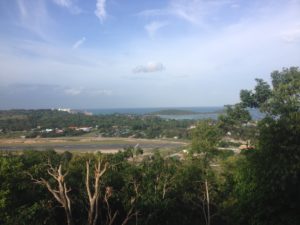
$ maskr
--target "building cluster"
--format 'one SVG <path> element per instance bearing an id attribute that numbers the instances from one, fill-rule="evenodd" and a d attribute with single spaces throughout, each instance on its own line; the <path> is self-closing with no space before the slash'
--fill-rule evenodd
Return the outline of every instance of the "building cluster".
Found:
<path id="1" fill-rule="evenodd" d="M 57 134 L 59 134 L 64 133 L 66 129 L 61 129 L 57 128 L 53 129 L 51 128 L 47 128 L 42 130 L 41 129 L 41 133 L 49 133 L 53 132 Z M 94 127 L 83 127 L 69 126 L 71 127 L 66 128 L 70 130 L 80 131 L 87 132 L 91 132 L 93 128 Z"/>

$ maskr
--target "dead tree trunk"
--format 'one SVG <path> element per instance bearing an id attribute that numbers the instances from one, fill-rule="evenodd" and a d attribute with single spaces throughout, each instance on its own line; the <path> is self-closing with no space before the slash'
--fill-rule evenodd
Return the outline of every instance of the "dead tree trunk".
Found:
<path id="1" fill-rule="evenodd" d="M 68 194 L 71 190 L 72 189 L 68 188 L 65 182 L 65 177 L 68 173 L 67 171 L 64 175 L 62 172 L 62 165 L 60 164 L 58 168 L 53 168 L 51 164 L 49 162 L 49 168 L 47 171 L 49 175 L 53 177 L 56 181 L 58 186 L 57 189 L 51 187 L 50 183 L 43 178 L 38 179 L 34 179 L 32 175 L 30 174 L 32 180 L 36 183 L 45 186 L 48 190 L 53 196 L 61 205 L 64 209 L 66 214 L 67 222 L 68 225 L 73 225 L 73 222 L 71 208 L 71 202 L 69 197 Z"/>
<path id="2" fill-rule="evenodd" d="M 112 211 L 110 207 L 109 200 L 109 199 L 112 195 L 113 191 L 112 187 L 106 187 L 106 189 L 104 197 L 104 202 L 106 203 L 107 211 L 107 215 L 106 224 L 108 225 L 112 225 L 118 213 L 116 210 L 112 215 Z"/>
<path id="3" fill-rule="evenodd" d="M 101 168 L 102 166 L 102 161 L 99 160 L 95 165 L 94 170 L 94 176 L 93 191 L 91 190 L 90 179 L 90 161 L 86 161 L 86 186 L 88 197 L 89 203 L 88 220 L 88 224 L 91 225 L 96 225 L 98 217 L 99 200 L 100 194 L 100 179 L 106 171 L 108 167 L 108 163 L 105 163 L 103 168 Z"/>
<path id="4" fill-rule="evenodd" d="M 210 225 L 210 200 L 209 196 L 208 183 L 207 179 L 206 178 L 205 183 L 206 198 L 207 208 L 207 225 Z"/>

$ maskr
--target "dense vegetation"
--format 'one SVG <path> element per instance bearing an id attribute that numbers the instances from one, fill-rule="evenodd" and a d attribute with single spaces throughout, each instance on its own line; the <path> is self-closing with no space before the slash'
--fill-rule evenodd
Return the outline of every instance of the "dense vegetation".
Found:
<path id="1" fill-rule="evenodd" d="M 122 224 L 127 217 L 131 218 L 127 224 L 139 224 L 201 224 L 205 220 L 202 212 L 204 179 L 202 175 L 204 168 L 200 159 L 192 159 L 181 161 L 172 158 L 164 159 L 158 153 L 138 163 L 128 162 L 128 158 L 134 157 L 128 149 L 127 151 L 113 155 L 72 155 L 67 152 L 61 155 L 51 151 L 40 152 L 26 151 L 21 156 L 5 155 L 1 156 L 1 197 L 0 224 L 62 224 L 65 219 L 64 210 L 43 184 L 39 186 L 38 182 L 31 181 L 30 175 L 35 179 L 43 178 L 49 182 L 52 188 L 56 187 L 56 180 L 47 173 L 48 166 L 46 161 L 49 159 L 53 167 L 57 166 L 61 163 L 63 167 L 63 173 L 68 170 L 68 174 L 65 178 L 67 188 L 72 188 L 68 195 L 71 201 L 73 224 L 87 224 L 89 203 L 86 187 L 86 161 L 90 159 L 90 176 L 92 193 L 94 178 L 94 164 L 98 160 L 102 160 L 101 170 L 103 170 L 105 162 L 109 163 L 109 167 L 100 180 L 99 195 L 99 213 L 98 224 L 109 224 L 110 217 L 117 213 L 113 224 Z M 213 190 L 211 195 L 216 195 L 217 190 Z M 214 221 L 219 221 L 221 216 L 217 216 Z M 212 208 L 212 213 L 216 213 L 216 209 Z M 111 193 L 106 193 L 110 187 Z M 210 179 L 215 179 L 212 175 Z"/>
<path id="2" fill-rule="evenodd" d="M 2 136 L 12 136 L 15 131 L 25 131 L 25 136 L 30 137 L 35 137 L 39 136 L 43 137 L 68 136 L 82 135 L 84 132 L 72 129 L 75 127 L 92 127 L 97 134 L 107 137 L 129 137 L 131 136 L 139 138 L 152 138 L 165 137 L 172 138 L 176 136 L 179 138 L 188 138 L 188 133 L 187 128 L 194 123 L 193 121 L 181 120 L 167 120 L 152 116 L 124 115 L 119 114 L 109 115 L 99 115 L 91 116 L 80 113 L 73 114 L 56 110 L 9 110 L 5 111 L 0 111 L 0 128 Z M 54 129 L 64 129 L 64 132 L 60 133 L 54 132 Z M 46 129 L 53 129 L 53 132 L 40 132 Z"/>
<path id="3" fill-rule="evenodd" d="M 151 113 L 151 115 L 187 115 L 200 114 L 200 113 L 192 111 L 184 110 L 168 109 L 164 110 L 162 110 Z"/>
<path id="4" fill-rule="evenodd" d="M 50 150 L 42 152 L 26 151 L 21 154 L 12 154 L 3 152 L 0 158 L 0 224 L 10 225 L 15 224 L 75 224 L 130 224 L 157 225 L 161 224 L 252 225 L 300 225 L 300 76 L 300 72 L 296 67 L 271 73 L 272 85 L 258 79 L 254 90 L 242 90 L 240 94 L 241 102 L 226 109 L 226 115 L 220 117 L 219 121 L 200 121 L 192 133 L 192 143 L 189 152 L 181 160 L 175 157 L 164 157 L 158 152 L 141 158 L 143 151 L 138 148 L 128 148 L 116 154 L 72 154 L 68 152 L 60 154 Z M 243 151 L 239 154 L 217 150 L 223 136 L 229 132 L 240 138 L 249 139 L 254 148 Z M 247 107 L 260 109 L 267 116 L 255 125 L 251 123 Z"/>

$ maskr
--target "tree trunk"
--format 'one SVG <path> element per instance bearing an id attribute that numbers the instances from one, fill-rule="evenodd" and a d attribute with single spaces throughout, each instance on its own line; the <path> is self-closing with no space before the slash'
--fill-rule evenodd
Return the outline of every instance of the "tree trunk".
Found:
<path id="1" fill-rule="evenodd" d="M 98 209 L 99 205 L 98 205 L 100 194 L 100 179 L 106 171 L 108 167 L 108 163 L 105 163 L 104 167 L 102 169 L 101 166 L 102 161 L 98 161 L 95 165 L 94 170 L 94 178 L 93 193 L 90 186 L 90 161 L 86 161 L 86 188 L 88 196 L 89 203 L 88 220 L 88 225 L 96 225 L 98 217 Z"/>
<path id="2" fill-rule="evenodd" d="M 67 171 L 64 175 L 62 172 L 62 167 L 61 163 L 58 167 L 54 168 L 53 167 L 50 163 L 48 163 L 49 167 L 47 171 L 49 175 L 53 177 L 56 181 L 58 186 L 56 189 L 51 187 L 50 183 L 41 177 L 38 181 L 38 179 L 34 179 L 32 175 L 30 174 L 32 180 L 36 183 L 45 186 L 48 190 L 59 203 L 64 208 L 68 225 L 73 225 L 73 222 L 71 208 L 71 202 L 69 197 L 68 194 L 71 190 L 72 189 L 68 188 L 65 182 L 65 177 L 68 173 Z"/>
<path id="3" fill-rule="evenodd" d="M 65 210 L 67 220 L 67 224 L 69 225 L 73 225 L 73 221 L 72 216 L 68 210 Z"/>
<path id="4" fill-rule="evenodd" d="M 210 225 L 210 200 L 209 196 L 208 183 L 207 179 L 206 178 L 205 183 L 206 194 L 207 208 L 207 225 Z"/>

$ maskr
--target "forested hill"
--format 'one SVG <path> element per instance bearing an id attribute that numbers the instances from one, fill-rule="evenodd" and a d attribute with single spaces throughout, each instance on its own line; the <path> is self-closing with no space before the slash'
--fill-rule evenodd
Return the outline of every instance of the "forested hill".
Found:
<path id="1" fill-rule="evenodd" d="M 81 113 L 71 114 L 70 113 L 56 110 L 46 109 L 41 109 L 39 110 L 12 110 L 0 111 L 0 129 L 10 130 L 14 131 L 21 130 L 26 130 L 38 127 L 51 128 L 62 128 L 72 126 L 95 126 L 100 118 L 93 116 L 88 116 Z"/>

